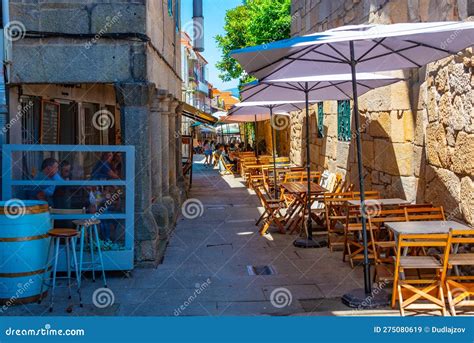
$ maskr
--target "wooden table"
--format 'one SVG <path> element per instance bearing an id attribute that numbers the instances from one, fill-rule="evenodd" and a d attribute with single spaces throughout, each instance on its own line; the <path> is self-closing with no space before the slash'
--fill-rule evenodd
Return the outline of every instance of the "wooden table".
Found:
<path id="1" fill-rule="evenodd" d="M 387 222 L 383 225 L 393 232 L 395 237 L 396 243 L 397 241 L 398 234 L 444 234 L 449 233 L 449 229 L 462 230 L 471 230 L 472 228 L 464 224 L 454 221 L 448 220 L 450 221 L 421 221 L 399 222 Z M 403 254 L 405 257 L 408 253 L 408 248 L 404 248 Z M 459 275 L 459 271 L 456 265 L 454 269 L 457 276 Z M 458 246 L 455 246 L 453 253 L 457 252 Z"/>
<path id="2" fill-rule="evenodd" d="M 290 230 L 290 233 L 296 229 L 298 223 L 303 219 L 306 212 L 307 206 L 307 202 L 308 184 L 305 180 L 301 182 L 286 182 L 281 184 L 281 188 L 288 194 L 292 195 L 294 199 L 290 204 L 288 208 L 284 218 L 286 222 L 285 230 Z M 316 200 L 316 196 L 324 193 L 328 191 L 328 190 L 316 183 L 310 181 L 310 200 L 312 203 Z"/>
<path id="3" fill-rule="evenodd" d="M 386 222 L 385 227 L 392 231 L 395 235 L 402 234 L 436 234 L 449 233 L 449 229 L 462 230 L 468 230 L 473 229 L 468 226 L 464 224 L 459 223 L 455 221 L 412 221 L 408 222 Z"/>
<path id="4" fill-rule="evenodd" d="M 373 206 L 373 205 L 388 206 L 394 206 L 411 204 L 411 202 L 407 200 L 399 198 L 388 198 L 384 199 L 366 199 L 365 201 L 366 205 Z M 350 205 L 356 206 L 360 206 L 362 201 L 358 200 L 350 200 L 346 202 Z"/>

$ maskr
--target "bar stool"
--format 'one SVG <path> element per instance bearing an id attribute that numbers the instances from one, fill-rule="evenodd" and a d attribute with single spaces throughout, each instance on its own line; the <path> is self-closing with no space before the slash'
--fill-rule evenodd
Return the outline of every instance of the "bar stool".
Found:
<path id="1" fill-rule="evenodd" d="M 75 224 L 80 235 L 79 262 L 79 282 L 81 282 L 82 274 L 83 270 L 91 270 L 92 272 L 93 282 L 95 282 L 95 273 L 96 267 L 100 267 L 102 274 L 102 278 L 104 283 L 104 287 L 107 287 L 107 285 L 100 243 L 97 226 L 102 222 L 96 219 L 88 219 L 86 220 L 74 220 L 73 223 Z M 86 244 L 89 246 L 90 256 L 91 257 L 89 262 L 84 262 L 83 257 L 84 249 Z M 94 250 L 97 250 L 98 260 L 96 259 Z M 88 265 L 88 269 L 84 268 Z"/>
<path id="2" fill-rule="evenodd" d="M 48 234 L 51 239 L 48 249 L 46 264 L 45 269 L 47 272 L 50 268 L 50 264 L 53 263 L 53 271 L 52 277 L 47 278 L 48 282 L 52 280 L 52 284 L 47 283 L 45 279 L 46 272 L 43 276 L 41 287 L 39 303 L 41 304 L 44 285 L 52 286 L 49 311 L 53 312 L 54 298 L 57 279 L 68 279 L 68 287 L 69 299 L 72 299 L 71 288 L 71 261 L 70 257 L 71 251 L 73 256 L 73 263 L 77 284 L 77 290 L 79 297 L 79 303 L 82 308 L 82 301 L 79 277 L 80 276 L 78 266 L 75 246 L 78 235 L 78 231 L 75 229 L 68 229 L 56 228 L 48 231 Z M 58 263 L 61 239 L 64 240 L 66 255 L 67 273 L 67 277 L 60 277 L 56 276 Z M 50 262 L 50 255 L 52 247 L 55 250 L 54 259 Z"/>

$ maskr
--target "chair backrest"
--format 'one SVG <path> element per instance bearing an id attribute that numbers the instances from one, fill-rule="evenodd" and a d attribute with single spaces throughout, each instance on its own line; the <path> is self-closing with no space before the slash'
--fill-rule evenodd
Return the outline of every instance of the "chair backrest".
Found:
<path id="1" fill-rule="evenodd" d="M 398 238 L 397 251 L 397 264 L 402 254 L 410 254 L 409 248 L 415 248 L 415 251 L 420 250 L 418 248 L 423 248 L 424 251 L 429 251 L 428 248 L 436 248 L 436 255 L 439 255 L 438 250 L 442 250 L 443 259 L 444 263 L 447 263 L 449 253 L 448 244 L 449 234 L 440 233 L 438 234 L 399 234 Z"/>
<path id="2" fill-rule="evenodd" d="M 302 176 L 303 172 L 297 171 L 296 172 L 292 171 L 291 172 L 287 172 L 285 175 L 284 182 L 298 182 L 302 181 Z"/>
<path id="3" fill-rule="evenodd" d="M 442 206 L 438 207 L 405 207 L 405 213 L 407 221 L 415 221 L 436 220 L 445 220 L 444 210 Z"/>
<path id="4" fill-rule="evenodd" d="M 311 181 L 319 184 L 321 177 L 321 172 L 315 171 L 311 171 L 310 174 L 310 179 Z M 308 177 L 307 173 L 305 171 L 302 175 L 301 181 L 307 181 Z"/>
<path id="5" fill-rule="evenodd" d="M 368 190 L 370 191 L 364 191 L 365 199 L 380 199 L 380 192 L 378 191 L 372 191 Z M 352 192 L 353 194 L 354 199 L 360 199 L 360 192 Z"/>

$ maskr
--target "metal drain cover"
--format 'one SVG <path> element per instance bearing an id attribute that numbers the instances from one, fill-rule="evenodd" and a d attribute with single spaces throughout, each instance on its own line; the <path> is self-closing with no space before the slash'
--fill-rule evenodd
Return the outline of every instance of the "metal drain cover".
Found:
<path id="1" fill-rule="evenodd" d="M 250 265 L 246 267 L 249 275 L 273 275 L 277 274 L 275 269 L 274 267 L 270 265 L 267 265 L 255 266 Z"/>

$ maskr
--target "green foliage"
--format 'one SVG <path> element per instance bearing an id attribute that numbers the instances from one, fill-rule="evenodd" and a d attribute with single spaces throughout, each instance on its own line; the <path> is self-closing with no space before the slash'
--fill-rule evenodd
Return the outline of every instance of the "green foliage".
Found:
<path id="1" fill-rule="evenodd" d="M 243 71 L 241 67 L 229 54 L 232 50 L 250 46 L 264 44 L 290 37 L 291 21 L 291 0 L 248 0 L 245 4 L 227 11 L 225 19 L 225 35 L 217 35 L 215 38 L 218 45 L 222 52 L 222 58 L 216 65 L 221 72 L 220 77 L 223 81 L 228 81 L 239 78 L 242 83 L 251 81 L 250 77 L 243 75 Z"/>

